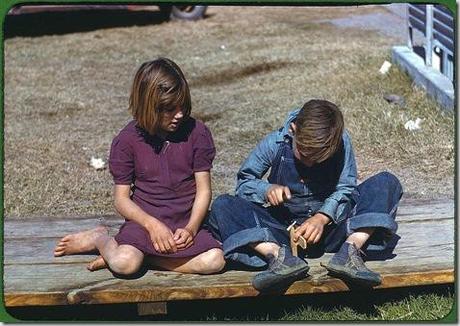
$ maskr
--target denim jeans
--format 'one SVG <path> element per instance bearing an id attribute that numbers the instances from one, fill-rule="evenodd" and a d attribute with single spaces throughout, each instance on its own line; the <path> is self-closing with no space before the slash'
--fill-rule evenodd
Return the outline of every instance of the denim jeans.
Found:
<path id="1" fill-rule="evenodd" d="M 307 219 L 293 216 L 283 216 L 278 208 L 264 207 L 241 198 L 228 195 L 221 195 L 214 201 L 206 223 L 207 227 L 223 244 L 225 258 L 248 266 L 258 268 L 266 266 L 266 261 L 252 249 L 249 244 L 264 242 L 273 242 L 281 245 L 290 246 L 289 232 L 285 229 L 295 220 L 300 224 Z M 398 179 L 392 174 L 388 172 L 381 172 L 360 184 L 357 188 L 359 195 L 350 207 L 346 218 L 337 224 L 332 223 L 325 227 L 319 246 L 324 252 L 336 252 L 346 239 L 350 235 L 361 228 L 376 228 L 364 249 L 374 251 L 385 250 L 388 241 L 397 230 L 397 224 L 395 220 L 397 206 L 402 195 L 402 188 Z"/>

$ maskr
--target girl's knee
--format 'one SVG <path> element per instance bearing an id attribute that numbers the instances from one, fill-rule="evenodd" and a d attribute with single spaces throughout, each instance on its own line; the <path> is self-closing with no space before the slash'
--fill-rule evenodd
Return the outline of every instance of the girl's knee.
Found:
<path id="1" fill-rule="evenodd" d="M 201 255 L 200 273 L 205 274 L 217 273 L 221 271 L 225 265 L 225 261 L 222 249 L 214 248 L 202 254 Z"/>
<path id="2" fill-rule="evenodd" d="M 108 264 L 111 270 L 116 273 L 122 275 L 131 275 L 137 272 L 140 268 L 142 264 L 143 260 L 139 255 L 127 252 L 121 252 L 111 259 Z"/>

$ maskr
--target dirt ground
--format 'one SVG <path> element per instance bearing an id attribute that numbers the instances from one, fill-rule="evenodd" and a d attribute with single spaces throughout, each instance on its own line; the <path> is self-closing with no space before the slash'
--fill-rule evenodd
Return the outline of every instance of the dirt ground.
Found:
<path id="1" fill-rule="evenodd" d="M 226 7 L 211 6 L 204 20 L 195 22 L 163 21 L 157 11 L 104 11 L 34 14 L 8 18 L 5 26 L 4 145 L 4 202 L 6 218 L 25 218 L 31 216 L 64 216 L 113 213 L 111 197 L 112 181 L 108 169 L 96 170 L 88 164 L 92 156 L 107 161 L 111 140 L 130 119 L 127 108 L 130 85 L 135 71 L 141 63 L 159 56 L 169 57 L 180 65 L 190 83 L 194 116 L 204 121 L 212 130 L 217 150 L 213 173 L 213 196 L 233 192 L 236 172 L 247 154 L 266 133 L 281 126 L 288 112 L 312 98 L 325 98 L 337 103 L 343 110 L 348 130 L 352 136 L 361 180 L 381 170 L 393 171 L 402 181 L 407 197 L 437 198 L 454 196 L 454 115 L 444 112 L 393 65 L 387 75 L 381 75 L 378 71 L 383 62 L 391 59 L 391 47 L 401 44 L 401 34 L 394 35 L 338 22 L 354 17 L 384 17 L 388 11 L 381 6 L 319 7 Z M 405 106 L 401 107 L 385 102 L 384 94 L 397 94 L 405 97 Z M 420 131 L 410 132 L 403 127 L 406 122 L 418 117 L 423 118 Z"/>

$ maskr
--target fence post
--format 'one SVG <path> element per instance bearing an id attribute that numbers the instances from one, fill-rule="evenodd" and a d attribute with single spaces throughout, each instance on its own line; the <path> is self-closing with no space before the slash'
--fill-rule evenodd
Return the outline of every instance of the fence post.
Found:
<path id="1" fill-rule="evenodd" d="M 426 31 L 425 35 L 426 39 L 425 50 L 425 62 L 426 66 L 431 67 L 432 65 L 432 53 L 433 45 L 432 47 L 433 35 L 433 5 L 426 5 Z"/>
<path id="2" fill-rule="evenodd" d="M 405 3 L 406 13 L 406 19 L 407 37 L 407 45 L 409 49 L 413 50 L 413 32 L 412 27 L 410 24 L 410 16 L 409 9 L 410 5 L 408 2 L 406 5 Z"/>

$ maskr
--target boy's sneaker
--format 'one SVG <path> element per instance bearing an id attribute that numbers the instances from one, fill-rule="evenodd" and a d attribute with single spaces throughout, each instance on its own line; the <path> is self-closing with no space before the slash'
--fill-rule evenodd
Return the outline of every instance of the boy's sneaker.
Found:
<path id="1" fill-rule="evenodd" d="M 352 243 L 345 242 L 340 249 L 331 259 L 327 265 L 321 265 L 324 267 L 332 274 L 340 278 L 341 277 L 349 281 L 365 286 L 376 286 L 381 284 L 381 275 L 370 270 L 366 267 L 360 253 L 360 250 Z"/>
<path id="2" fill-rule="evenodd" d="M 259 291 L 259 292 L 273 290 L 282 290 L 297 280 L 304 278 L 309 269 L 307 262 L 300 258 L 292 255 L 289 249 L 285 246 L 281 246 L 278 252 L 278 257 L 276 258 L 273 256 L 268 257 L 269 261 L 269 266 L 266 270 L 256 275 L 255 276 L 252 281 L 253 287 Z"/>

